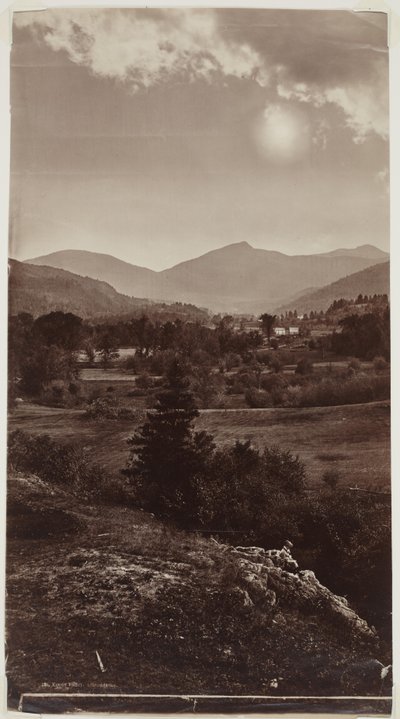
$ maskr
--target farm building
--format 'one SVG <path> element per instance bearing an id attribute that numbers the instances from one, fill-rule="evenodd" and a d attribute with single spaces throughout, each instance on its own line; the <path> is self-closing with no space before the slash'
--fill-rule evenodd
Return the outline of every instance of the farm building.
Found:
<path id="1" fill-rule="evenodd" d="M 261 322 L 258 320 L 250 320 L 243 322 L 241 325 L 241 330 L 245 332 L 260 331 L 261 329 Z"/>
<path id="2" fill-rule="evenodd" d="M 290 326 L 289 329 L 289 335 L 298 335 L 299 333 L 299 327 L 297 326 Z"/>
<path id="3" fill-rule="evenodd" d="M 275 335 L 278 336 L 282 336 L 286 334 L 286 329 L 283 327 L 275 327 L 274 330 Z"/>

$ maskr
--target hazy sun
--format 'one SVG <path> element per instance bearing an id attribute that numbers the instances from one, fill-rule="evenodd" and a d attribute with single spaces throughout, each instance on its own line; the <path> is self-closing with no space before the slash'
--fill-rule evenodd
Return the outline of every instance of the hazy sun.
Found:
<path id="1" fill-rule="evenodd" d="M 308 153 L 310 146 L 310 126 L 306 114 L 299 110 L 285 107 L 275 104 L 267 106 L 257 121 L 255 127 L 255 138 L 260 151 L 270 160 L 277 163 L 290 163 L 299 161 Z"/>

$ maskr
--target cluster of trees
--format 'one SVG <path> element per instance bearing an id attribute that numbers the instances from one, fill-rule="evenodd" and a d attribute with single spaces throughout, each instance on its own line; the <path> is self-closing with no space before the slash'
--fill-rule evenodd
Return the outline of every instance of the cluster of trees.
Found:
<path id="1" fill-rule="evenodd" d="M 337 312 L 339 310 L 353 306 L 366 305 L 371 305 L 388 306 L 388 295 L 386 294 L 362 295 L 360 292 L 356 299 L 348 299 L 342 298 L 333 301 L 325 313 L 330 314 Z"/>
<path id="2" fill-rule="evenodd" d="M 146 315 L 110 324 L 91 324 L 72 314 L 57 311 L 34 319 L 30 314 L 24 313 L 9 318 L 9 356 L 10 378 L 13 384 L 17 378 L 21 381 L 20 388 L 29 394 L 36 395 L 55 379 L 70 382 L 78 377 L 77 350 L 83 350 L 91 363 L 98 354 L 104 367 L 108 367 L 118 356 L 118 348 L 122 346 L 136 348 L 135 369 L 145 370 L 153 364 L 159 367 L 162 374 L 171 357 L 178 351 L 198 365 L 210 364 L 217 366 L 220 361 L 230 355 L 239 356 L 239 361 L 262 344 L 262 335 L 256 331 L 248 333 L 235 331 L 233 318 L 229 316 L 217 318 L 214 328 L 207 326 L 199 321 L 187 322 L 177 319 L 164 322 L 153 321 Z M 200 376 L 197 381 L 203 382 Z"/>
<path id="3" fill-rule="evenodd" d="M 24 392 L 34 395 L 40 393 L 44 387 L 54 380 L 60 380 L 68 382 L 73 385 L 78 375 L 78 368 L 75 353 L 79 346 L 82 329 L 82 319 L 70 313 L 55 312 L 40 317 L 35 320 L 30 314 L 22 313 L 9 319 L 9 378 L 12 389 L 18 380 L 19 386 Z"/>
<path id="4" fill-rule="evenodd" d="M 370 359 L 382 355 L 387 361 L 390 356 L 390 312 L 388 306 L 382 311 L 379 310 L 361 315 L 354 314 L 344 317 L 340 322 L 342 329 L 342 333 L 334 333 L 332 336 L 332 350 L 339 354 L 361 358 Z"/>

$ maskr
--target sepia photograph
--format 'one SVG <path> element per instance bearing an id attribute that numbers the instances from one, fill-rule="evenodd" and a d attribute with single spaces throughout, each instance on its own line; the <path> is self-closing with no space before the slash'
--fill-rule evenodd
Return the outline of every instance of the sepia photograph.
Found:
<path id="1" fill-rule="evenodd" d="M 32 713 L 181 713 L 276 714 L 291 712 L 390 716 L 392 708 L 392 572 L 391 568 L 389 100 L 388 14 L 370 11 L 251 8 L 65 8 L 13 12 L 10 69 L 11 156 L 9 209 L 7 535 L 6 550 L 6 670 L 8 710 Z"/>

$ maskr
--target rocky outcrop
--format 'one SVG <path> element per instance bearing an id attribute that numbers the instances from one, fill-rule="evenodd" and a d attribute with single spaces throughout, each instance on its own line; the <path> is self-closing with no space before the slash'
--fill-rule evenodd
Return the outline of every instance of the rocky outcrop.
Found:
<path id="1" fill-rule="evenodd" d="M 281 550 L 267 550 L 257 547 L 231 547 L 227 545 L 221 545 L 221 550 L 227 553 L 239 564 L 241 571 L 239 581 L 246 593 L 246 597 L 257 606 L 262 598 L 274 607 L 278 602 L 281 609 L 287 608 L 296 609 L 307 615 L 320 615 L 337 627 L 337 630 L 347 633 L 349 642 L 363 640 L 369 643 L 377 641 L 377 633 L 350 607 L 346 598 L 335 595 L 318 581 L 312 570 L 299 570 L 298 564 L 291 554 L 292 543 L 286 542 Z"/>

